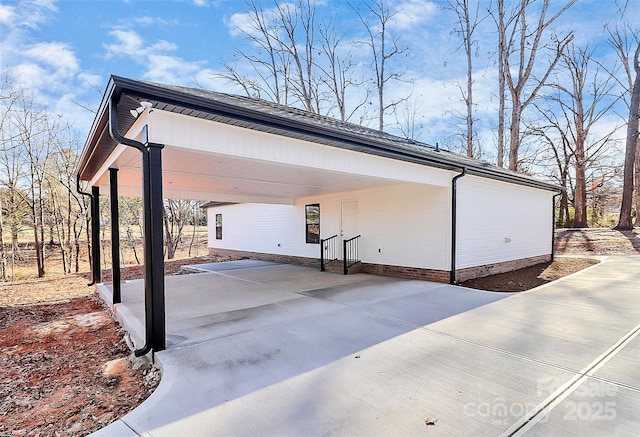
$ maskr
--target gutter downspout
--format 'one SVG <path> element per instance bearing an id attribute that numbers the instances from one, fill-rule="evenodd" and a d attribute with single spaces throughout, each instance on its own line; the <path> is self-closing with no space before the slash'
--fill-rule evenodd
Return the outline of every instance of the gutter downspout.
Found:
<path id="1" fill-rule="evenodd" d="M 144 255 L 145 269 L 144 282 L 145 304 L 145 345 L 140 349 L 134 351 L 135 356 L 139 357 L 147 354 L 152 348 L 158 351 L 165 349 L 164 328 L 164 270 L 160 273 L 156 272 L 159 263 L 153 261 L 154 253 L 163 254 L 162 244 L 160 241 L 160 247 L 153 247 L 154 233 L 152 228 L 153 216 L 151 196 L 152 196 L 151 170 L 150 149 L 140 142 L 123 136 L 119 133 L 117 125 L 117 103 L 113 94 L 109 102 L 109 133 L 113 140 L 123 145 L 135 148 L 142 153 L 142 192 L 144 215 L 144 236 L 145 244 Z M 160 295 L 157 304 L 162 307 L 158 312 L 154 311 L 156 302 L 155 291 Z M 162 213 L 155 213 L 158 217 L 162 218 Z M 155 332 L 157 327 L 163 332 Z M 160 269 L 165 268 L 161 263 Z M 157 321 L 154 315 L 159 316 Z"/>
<path id="2" fill-rule="evenodd" d="M 461 173 L 455 176 L 452 180 L 452 213 L 451 220 L 452 218 L 451 231 L 451 257 L 450 280 L 450 284 L 455 285 L 456 283 L 456 246 L 457 224 L 457 180 L 463 177 L 467 174 L 467 168 L 463 167 Z"/>
<path id="3" fill-rule="evenodd" d="M 80 187 L 80 174 L 79 171 L 76 175 L 76 191 L 83 196 L 90 197 L 90 206 L 92 213 L 93 217 L 93 211 L 94 203 L 93 194 L 86 192 L 82 191 Z M 91 261 L 92 263 L 92 282 L 86 285 L 88 286 L 92 286 L 96 284 L 96 276 L 94 272 L 95 268 L 95 261 L 92 257 Z M 93 246 L 94 242 L 92 240 L 92 253 L 93 251 Z"/>
<path id="4" fill-rule="evenodd" d="M 555 228 L 556 222 L 556 202 L 557 196 L 559 196 L 564 193 L 562 191 L 553 195 L 552 202 L 552 236 L 551 245 L 552 243 L 551 252 L 551 262 L 553 262 L 555 258 L 555 234 L 556 226 Z"/>

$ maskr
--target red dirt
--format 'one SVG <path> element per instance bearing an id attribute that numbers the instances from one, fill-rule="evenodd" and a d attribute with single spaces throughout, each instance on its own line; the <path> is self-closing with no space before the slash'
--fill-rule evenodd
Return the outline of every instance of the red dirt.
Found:
<path id="1" fill-rule="evenodd" d="M 122 416 L 146 399 L 160 381 L 158 369 L 133 370 L 127 358 L 131 353 L 123 340 L 124 334 L 94 296 L 74 299 L 66 303 L 13 307 L 0 307 L 0 367 L 2 371 L 0 378 L 0 435 L 83 435 L 100 428 Z"/>
<path id="2" fill-rule="evenodd" d="M 0 400 L 0 436 L 61 435 L 84 435 L 96 431 L 121 417 L 144 401 L 159 384 L 160 370 L 149 366 L 136 370 L 131 359 L 132 355 L 124 340 L 124 332 L 97 296 L 94 287 L 86 287 L 91 275 L 86 273 L 57 279 L 43 279 L 0 284 Z M 166 275 L 184 274 L 181 265 L 229 260 L 225 258 L 200 257 L 165 262 Z M 137 279 L 143 276 L 143 266 L 122 268 L 122 279 Z M 110 271 L 106 271 L 102 279 L 110 281 Z"/>

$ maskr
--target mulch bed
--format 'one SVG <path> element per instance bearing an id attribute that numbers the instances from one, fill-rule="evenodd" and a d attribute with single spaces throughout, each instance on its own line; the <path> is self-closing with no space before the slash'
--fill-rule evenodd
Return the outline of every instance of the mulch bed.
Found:
<path id="1" fill-rule="evenodd" d="M 590 258 L 557 258 L 551 263 L 545 263 L 536 265 L 510 272 L 469 280 L 461 283 L 460 285 L 465 287 L 490 291 L 509 292 L 516 292 L 525 291 L 556 280 L 598 263 L 598 260 Z"/>

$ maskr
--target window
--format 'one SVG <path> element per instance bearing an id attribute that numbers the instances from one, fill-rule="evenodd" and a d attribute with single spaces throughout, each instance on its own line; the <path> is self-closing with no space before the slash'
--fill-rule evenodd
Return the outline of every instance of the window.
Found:
<path id="1" fill-rule="evenodd" d="M 216 234 L 216 239 L 221 241 L 222 237 L 222 214 L 216 214 L 215 218 Z"/>
<path id="2" fill-rule="evenodd" d="M 305 206 L 306 234 L 306 243 L 319 244 L 320 240 L 320 208 L 319 204 L 311 204 Z"/>

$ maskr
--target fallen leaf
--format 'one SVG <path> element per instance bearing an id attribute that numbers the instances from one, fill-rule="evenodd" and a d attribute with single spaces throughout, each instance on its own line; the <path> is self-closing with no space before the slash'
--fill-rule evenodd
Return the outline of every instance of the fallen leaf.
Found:
<path id="1" fill-rule="evenodd" d="M 435 425 L 438 420 L 439 419 L 432 418 L 430 417 L 425 420 L 425 422 L 426 426 Z"/>

